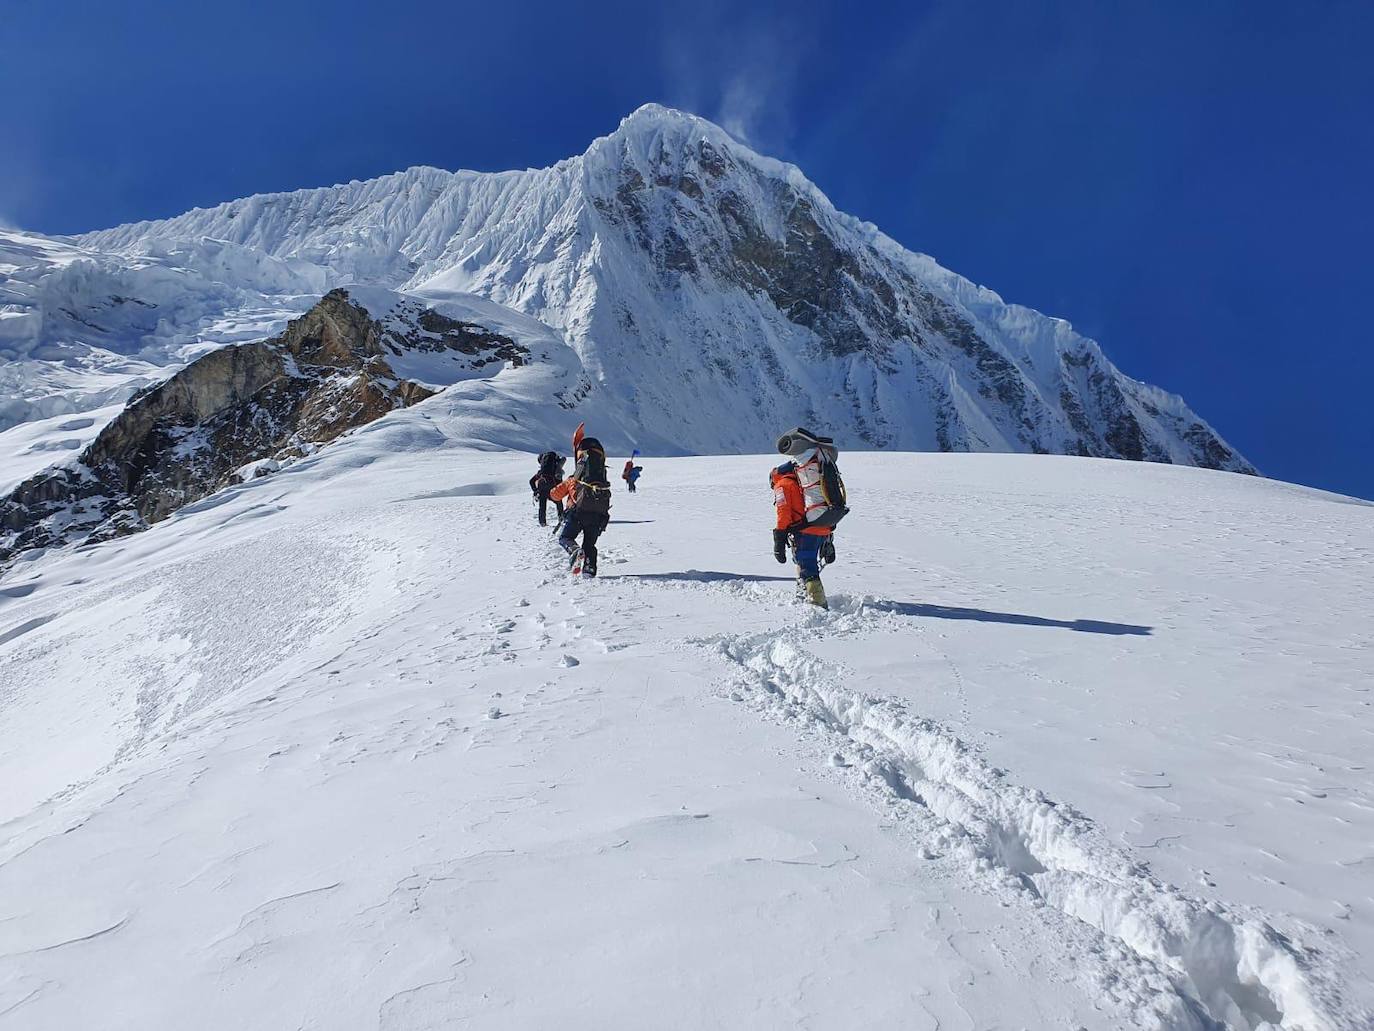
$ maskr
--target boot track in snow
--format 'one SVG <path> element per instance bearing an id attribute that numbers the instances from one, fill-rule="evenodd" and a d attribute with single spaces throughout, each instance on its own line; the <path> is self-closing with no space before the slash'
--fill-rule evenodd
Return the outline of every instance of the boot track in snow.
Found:
<path id="1" fill-rule="evenodd" d="M 1148 1028 L 1288 1028 L 1321 1031 L 1362 1026 L 1331 1015 L 1339 1010 L 1339 986 L 1325 981 L 1304 957 L 1313 947 L 1277 931 L 1260 915 L 1193 898 L 1152 876 L 1147 866 L 1108 843 L 1091 819 L 1033 789 L 1018 786 L 942 725 L 912 713 L 900 702 L 865 696 L 845 688 L 843 674 L 808 651 L 803 642 L 820 634 L 855 634 L 881 630 L 882 607 L 871 599 L 832 599 L 832 612 L 807 612 L 801 625 L 753 635 L 726 635 L 693 642 L 716 649 L 736 668 L 730 697 L 751 704 L 770 716 L 817 729 L 835 750 L 831 765 L 853 768 L 894 806 L 917 810 L 923 831 L 933 835 L 943 851 L 966 862 L 975 880 L 988 890 L 1026 893 L 1036 906 L 1050 906 L 1106 935 L 1116 971 L 1098 973 L 1101 980 L 1119 976 L 1124 964 L 1137 979 L 1136 1022 Z"/>

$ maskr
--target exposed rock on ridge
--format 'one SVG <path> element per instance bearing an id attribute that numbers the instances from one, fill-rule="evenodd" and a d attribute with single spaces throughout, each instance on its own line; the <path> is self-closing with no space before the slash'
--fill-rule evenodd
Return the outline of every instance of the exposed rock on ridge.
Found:
<path id="1" fill-rule="evenodd" d="M 430 387 L 398 377 L 387 360 L 411 352 L 451 352 L 474 372 L 494 363 L 520 365 L 529 359 L 529 350 L 512 340 L 417 305 L 406 305 L 382 324 L 340 290 L 333 290 L 274 339 L 226 347 L 206 355 L 161 384 L 138 393 L 73 464 L 46 471 L 21 484 L 0 505 L 0 563 L 22 550 L 73 542 L 94 542 L 145 529 L 183 506 L 251 476 L 270 471 L 398 408 L 410 406 L 436 393 Z"/>
<path id="2" fill-rule="evenodd" d="M 879 447 L 908 446 L 909 424 L 892 398 L 876 404 L 863 380 L 884 379 L 912 400 L 912 417 L 933 417 L 934 443 L 941 450 L 1018 450 L 1189 464 L 1247 472 L 1255 469 L 1174 397 L 1121 375 L 1093 343 L 1070 332 L 1044 355 L 1019 354 L 954 297 L 919 276 L 919 259 L 879 235 L 860 232 L 802 177 L 696 130 L 679 115 L 660 118 L 648 135 L 623 132 L 600 143 L 606 171 L 589 191 L 596 215 L 652 260 L 657 286 L 670 295 L 718 294 L 742 287 L 805 332 L 810 363 L 829 363 L 843 378 L 853 406 L 843 421 L 853 444 Z M 789 354 L 759 354 L 759 363 L 789 391 L 813 401 L 814 391 L 783 373 Z M 632 334 L 649 321 L 631 310 L 624 324 Z M 775 403 L 766 380 L 757 388 L 756 405 Z M 833 404 L 812 421 L 835 427 L 837 419 Z M 707 367 L 726 371 L 730 357 L 723 353 Z"/>

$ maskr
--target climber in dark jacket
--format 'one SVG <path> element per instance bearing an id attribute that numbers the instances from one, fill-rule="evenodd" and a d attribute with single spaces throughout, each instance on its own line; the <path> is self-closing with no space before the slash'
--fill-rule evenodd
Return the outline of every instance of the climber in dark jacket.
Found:
<path id="1" fill-rule="evenodd" d="M 539 470 L 530 480 L 530 486 L 537 504 L 539 525 L 547 526 L 547 505 L 550 499 L 550 492 L 562 480 L 566 460 L 555 451 L 547 451 L 538 456 Z M 564 509 L 561 500 L 555 500 L 559 519 L 563 519 Z"/>

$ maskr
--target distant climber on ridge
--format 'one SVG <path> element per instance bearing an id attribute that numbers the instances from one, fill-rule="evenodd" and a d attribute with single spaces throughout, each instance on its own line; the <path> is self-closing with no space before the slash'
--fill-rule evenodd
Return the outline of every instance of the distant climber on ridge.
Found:
<path id="1" fill-rule="evenodd" d="M 627 460 L 623 469 L 621 478 L 627 483 L 627 488 L 630 493 L 636 492 L 636 487 L 637 481 L 642 473 L 643 467 L 635 464 L 634 459 L 639 456 L 639 451 L 635 450 L 632 454 L 631 458 Z"/>
<path id="2" fill-rule="evenodd" d="M 550 500 L 554 500 L 559 520 L 563 517 L 564 509 L 561 499 L 551 498 L 551 493 L 563 478 L 566 459 L 554 451 L 546 451 L 538 456 L 539 470 L 529 481 L 537 507 L 537 517 L 540 526 L 547 526 L 547 505 Z"/>
<path id="3" fill-rule="evenodd" d="M 848 513 L 846 493 L 836 462 L 838 451 L 831 438 L 818 436 L 799 428 L 780 436 L 777 445 L 779 453 L 793 457 L 770 472 L 770 484 L 773 488 L 776 519 L 773 535 L 774 555 L 779 564 L 787 561 L 786 551 L 790 542 L 797 567 L 799 586 L 807 601 L 823 608 L 829 607 L 820 577 L 821 565 L 836 560 L 832 536 L 836 524 Z"/>
<path id="4" fill-rule="evenodd" d="M 583 427 L 579 426 L 574 438 L 576 461 L 571 490 L 571 504 L 563 518 L 559 542 L 570 557 L 570 570 L 594 578 L 597 568 L 597 540 L 608 524 L 611 504 L 611 490 L 606 475 L 606 462 L 604 450 L 597 439 L 583 436 Z M 582 536 L 581 547 L 576 543 L 579 532 Z"/>

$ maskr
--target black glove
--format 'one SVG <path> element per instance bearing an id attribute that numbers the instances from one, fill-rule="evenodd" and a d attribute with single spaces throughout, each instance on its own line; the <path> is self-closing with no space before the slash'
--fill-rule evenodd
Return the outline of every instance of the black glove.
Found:
<path id="1" fill-rule="evenodd" d="M 786 551 L 788 536 L 786 530 L 773 530 L 773 553 L 776 560 L 780 563 L 787 562 Z"/>
<path id="2" fill-rule="evenodd" d="M 824 540 L 821 546 L 820 553 L 822 558 L 826 564 L 833 564 L 836 560 L 836 554 L 833 540 L 833 536 L 827 536 Z"/>

